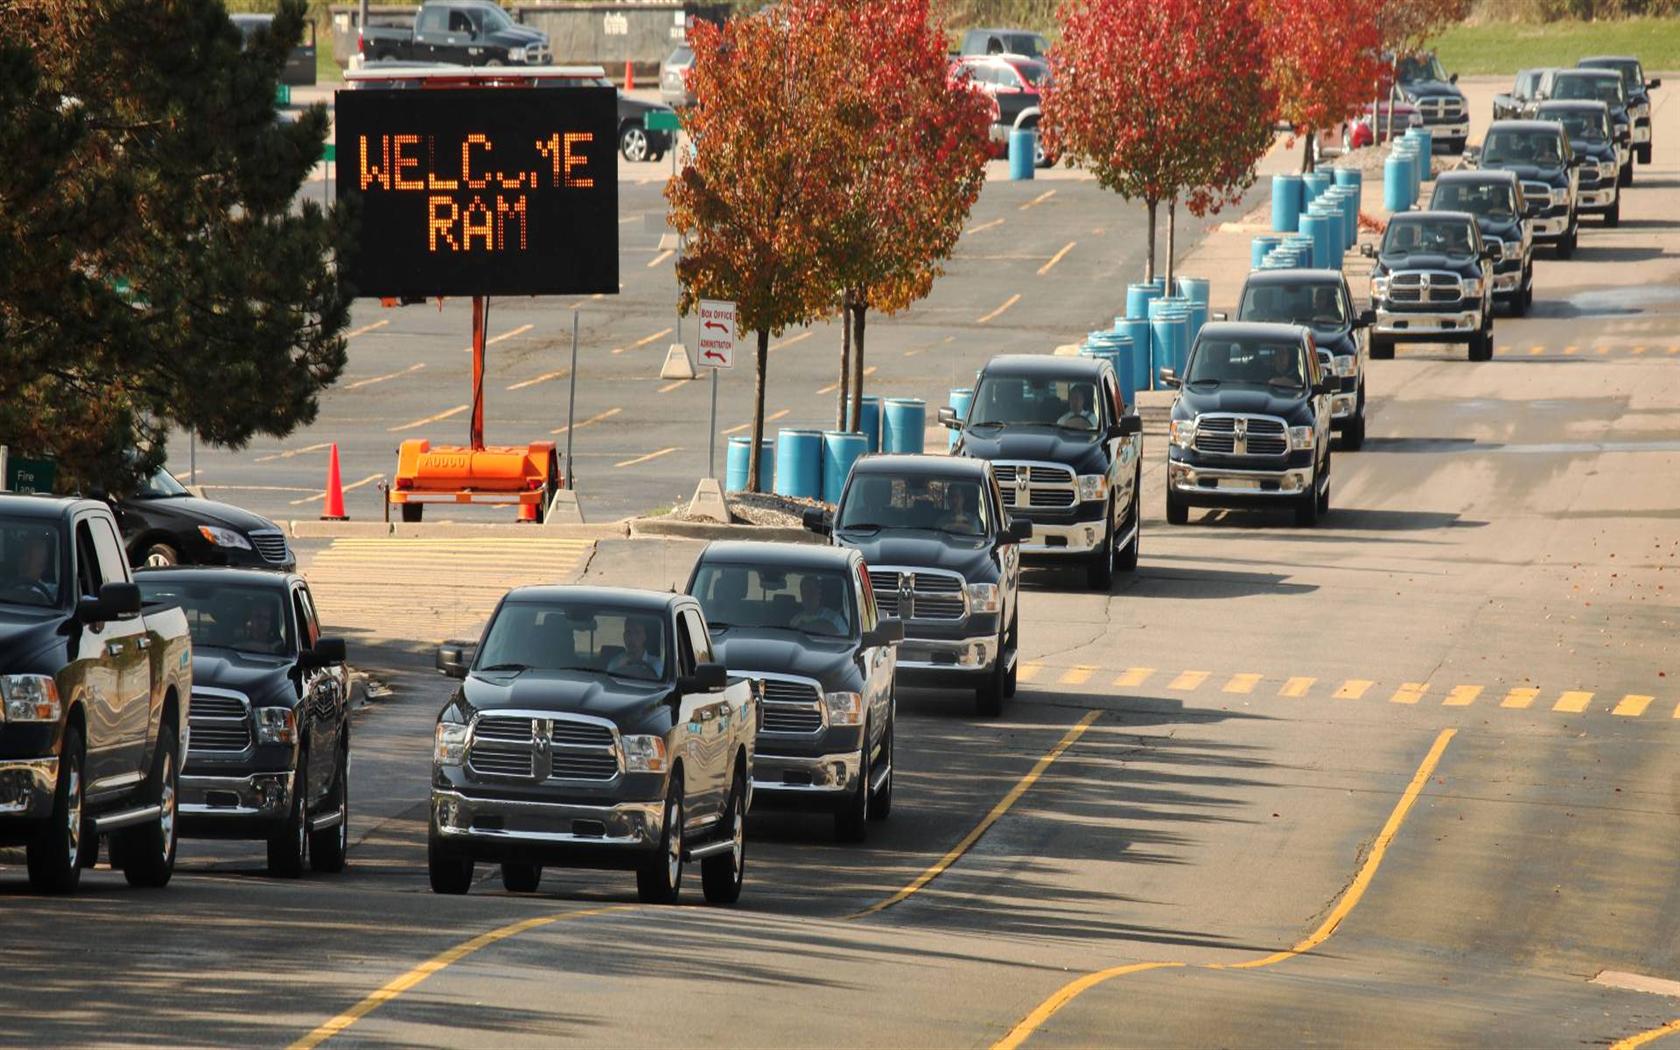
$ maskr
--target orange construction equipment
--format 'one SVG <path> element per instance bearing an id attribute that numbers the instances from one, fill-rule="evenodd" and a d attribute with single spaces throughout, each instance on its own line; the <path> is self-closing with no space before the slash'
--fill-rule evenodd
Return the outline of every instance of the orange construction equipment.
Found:
<path id="1" fill-rule="evenodd" d="M 481 504 L 517 504 L 520 521 L 540 522 L 556 490 L 563 484 L 554 441 L 535 441 L 526 446 L 487 447 L 483 441 L 484 419 L 483 387 L 488 303 L 482 296 L 472 298 L 472 402 L 468 446 L 434 446 L 426 439 L 404 440 L 399 447 L 399 461 L 388 500 L 399 506 L 403 522 L 421 522 L 426 503 Z"/>
<path id="2" fill-rule="evenodd" d="M 336 442 L 331 444 L 323 511 L 320 521 L 344 521 L 349 519 L 345 511 L 338 449 Z"/>

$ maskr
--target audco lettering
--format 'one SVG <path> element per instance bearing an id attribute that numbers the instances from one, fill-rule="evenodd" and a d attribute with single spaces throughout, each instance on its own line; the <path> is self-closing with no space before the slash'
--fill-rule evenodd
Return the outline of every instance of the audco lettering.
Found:
<path id="1" fill-rule="evenodd" d="M 583 150 L 595 140 L 592 132 L 554 133 L 543 139 L 509 142 L 500 150 L 497 138 L 475 132 L 455 140 L 432 135 L 392 134 L 358 136 L 358 179 L 360 191 L 411 194 L 424 197 L 427 248 L 430 253 L 526 251 L 530 235 L 528 202 L 532 193 L 552 190 L 591 189 L 596 185 Z"/>

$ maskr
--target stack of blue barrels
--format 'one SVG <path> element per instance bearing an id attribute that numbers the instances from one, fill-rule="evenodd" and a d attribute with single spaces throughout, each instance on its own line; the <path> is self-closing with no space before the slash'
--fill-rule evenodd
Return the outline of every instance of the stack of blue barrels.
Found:
<path id="1" fill-rule="evenodd" d="M 1187 335 L 1187 349 L 1194 346 L 1197 337 L 1201 328 L 1208 320 L 1209 308 L 1210 284 L 1209 279 L 1192 277 L 1181 277 L 1176 280 L 1178 296 L 1187 302 L 1190 315 L 1190 323 Z"/>
<path id="2" fill-rule="evenodd" d="M 1080 355 L 1103 358 L 1110 362 L 1120 385 L 1125 403 L 1129 405 L 1133 403 L 1136 391 L 1134 356 L 1136 349 L 1130 336 L 1117 331 L 1096 331 L 1091 333 L 1080 349 Z"/>
<path id="3" fill-rule="evenodd" d="M 774 442 L 764 439 L 760 458 L 759 489 L 790 497 L 837 502 L 854 461 L 871 452 L 919 454 L 925 452 L 926 406 L 922 399 L 865 397 L 860 404 L 860 433 L 796 428 L 780 429 Z M 747 487 L 750 437 L 731 437 L 726 460 L 726 491 L 741 491 Z M 965 415 L 972 390 L 952 391 L 952 400 Z"/>
<path id="4" fill-rule="evenodd" d="M 1268 254 L 1281 245 L 1282 240 L 1279 236 L 1255 236 L 1251 241 L 1251 268 L 1258 269 L 1262 267 Z"/>
<path id="5" fill-rule="evenodd" d="M 949 389 L 947 403 L 954 411 L 958 420 L 965 420 L 973 400 L 974 389 L 967 387 Z M 948 433 L 948 451 L 954 449 L 959 437 L 959 432 L 951 429 Z"/>
<path id="6" fill-rule="evenodd" d="M 1191 316 L 1188 301 L 1179 297 L 1163 297 L 1150 302 L 1149 315 L 1151 330 L 1151 388 L 1161 387 L 1160 374 L 1162 369 L 1171 369 L 1181 375 L 1189 347 L 1189 328 Z"/>

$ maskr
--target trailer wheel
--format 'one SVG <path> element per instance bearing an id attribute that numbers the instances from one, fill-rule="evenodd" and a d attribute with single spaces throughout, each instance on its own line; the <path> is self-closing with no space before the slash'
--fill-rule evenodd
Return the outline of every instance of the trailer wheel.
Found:
<path id="1" fill-rule="evenodd" d="M 423 518 L 424 504 L 411 502 L 400 504 L 401 512 L 401 520 L 406 523 L 416 523 L 421 522 Z"/>

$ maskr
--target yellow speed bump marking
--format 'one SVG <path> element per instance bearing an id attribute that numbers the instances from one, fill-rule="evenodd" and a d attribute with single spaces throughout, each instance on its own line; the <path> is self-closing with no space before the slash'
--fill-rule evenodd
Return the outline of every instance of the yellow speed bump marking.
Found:
<path id="1" fill-rule="evenodd" d="M 1635 694 L 1627 694 L 1619 701 L 1612 711 L 1613 715 L 1625 717 L 1641 717 L 1654 700 L 1654 696 Z"/>
<path id="2" fill-rule="evenodd" d="M 1020 664 L 1018 669 L 1017 676 L 1018 681 L 1029 682 L 1036 678 L 1043 665 L 1037 662 L 1028 662 Z"/>
<path id="3" fill-rule="evenodd" d="M 1056 745 L 1040 758 L 1033 766 L 963 839 L 937 861 L 895 894 L 846 917 L 853 920 L 878 913 L 901 902 L 925 887 L 954 864 L 1041 778 L 1045 771 L 1101 717 L 1102 711 L 1093 710 L 1086 713 L 1080 721 L 1068 729 Z"/>
<path id="4" fill-rule="evenodd" d="M 1639 1033 L 1611 1044 L 1610 1050 L 1636 1050 L 1655 1040 L 1676 1032 L 1680 1032 L 1680 1018 L 1661 1026 Z"/>
<path id="5" fill-rule="evenodd" d="M 578 429 L 600 422 L 617 415 L 621 412 L 622 408 L 614 407 L 575 424 Z M 565 434 L 569 427 L 563 426 L 550 432 L 554 435 Z"/>
<path id="6" fill-rule="evenodd" d="M 1526 709 L 1530 707 L 1539 694 L 1540 689 L 1531 687 L 1519 687 L 1510 689 L 1505 697 L 1501 702 L 1501 707 L 1516 709 Z"/>
<path id="7" fill-rule="evenodd" d="M 1592 692 L 1576 691 L 1565 691 L 1553 706 L 1552 711 L 1571 713 L 1585 712 L 1594 695 Z"/>
<path id="8" fill-rule="evenodd" d="M 641 456 L 617 462 L 612 465 L 616 468 L 620 468 L 638 465 L 669 454 L 678 450 L 678 447 L 666 447 Z"/>
<path id="9" fill-rule="evenodd" d="M 387 326 L 390 323 L 388 319 L 382 319 L 356 329 L 346 334 L 345 339 L 352 339 Z"/>
<path id="10" fill-rule="evenodd" d="M 418 362 L 404 369 L 358 380 L 344 385 L 341 389 L 348 391 L 362 388 L 384 382 L 422 370 L 426 367 L 425 362 Z"/>
<path id="11" fill-rule="evenodd" d="M 400 432 L 418 428 L 426 425 L 444 420 L 467 411 L 470 406 L 466 404 L 462 404 L 430 416 L 404 424 L 387 428 L 388 432 Z"/>
<path id="12" fill-rule="evenodd" d="M 1037 275 L 1041 276 L 1045 275 L 1075 247 L 1077 242 L 1071 240 L 1059 250 L 1043 265 L 1037 271 Z"/>
<path id="13" fill-rule="evenodd" d="M 398 998 L 435 974 L 486 947 L 531 930 L 564 921 L 630 909 L 632 905 L 612 905 L 526 919 L 486 932 L 453 947 L 414 967 L 365 997 L 351 1008 L 327 1021 L 293 1043 L 289 1050 L 311 1050 L 344 1031 L 384 1004 Z"/>
<path id="14" fill-rule="evenodd" d="M 1362 698 L 1375 682 L 1367 680 L 1351 679 L 1345 681 L 1342 685 L 1333 695 L 1334 699 L 1356 700 Z"/>
<path id="15" fill-rule="evenodd" d="M 726 436 L 744 432 L 751 429 L 752 423 L 748 422 L 724 430 L 720 433 Z M 788 415 L 791 410 L 783 409 L 765 417 L 765 423 L 774 422 Z"/>
<path id="16" fill-rule="evenodd" d="M 1209 676 L 1211 672 L 1203 671 L 1185 671 L 1180 674 L 1168 685 L 1169 689 L 1180 691 L 1192 691 L 1198 688 Z"/>
<path id="17" fill-rule="evenodd" d="M 1459 685 L 1450 690 L 1443 702 L 1443 706 L 1457 707 L 1470 705 L 1479 697 L 1483 690 L 1483 686 L 1475 685 Z"/>
<path id="18" fill-rule="evenodd" d="M 1428 690 L 1428 683 L 1403 683 L 1390 698 L 1391 702 L 1403 704 L 1417 704 Z"/>
<path id="19" fill-rule="evenodd" d="M 1222 692 L 1232 694 L 1250 694 L 1261 679 L 1262 675 L 1249 673 L 1240 673 L 1232 676 L 1222 688 Z"/>
<path id="20" fill-rule="evenodd" d="M 1290 677 L 1279 690 L 1279 697 L 1299 698 L 1306 695 L 1311 686 L 1318 680 L 1313 677 Z"/>
<path id="21" fill-rule="evenodd" d="M 615 355 L 621 354 L 629 350 L 638 349 L 672 333 L 673 328 L 667 327 L 626 346 L 615 348 L 610 352 Z"/>
<path id="22" fill-rule="evenodd" d="M 1058 680 L 1058 684 L 1065 685 L 1083 685 L 1090 679 L 1096 668 L 1090 665 L 1079 665 L 1070 668 L 1062 674 Z"/>
<path id="23" fill-rule="evenodd" d="M 1050 189 L 1039 195 L 1032 200 L 1019 206 L 1019 210 L 1025 211 L 1046 201 L 1056 194 L 1056 190 Z"/>
<path id="24" fill-rule="evenodd" d="M 1441 731 L 1391 812 L 1354 879 L 1346 888 L 1330 913 L 1313 932 L 1287 949 L 1254 959 L 1232 964 L 1203 964 L 1201 968 L 1241 970 L 1263 968 L 1310 952 L 1328 940 L 1359 903 L 1375 877 L 1390 846 L 1422 791 L 1435 771 L 1456 730 L 1448 728 Z M 1016 1050 L 1053 1016 L 1086 990 L 1113 978 L 1156 969 L 1187 966 L 1182 962 L 1155 961 L 1129 964 L 1085 975 L 1065 985 L 1043 1001 L 1016 1024 L 991 1050 Z"/>
<path id="25" fill-rule="evenodd" d="M 1112 686 L 1120 688 L 1135 688 L 1141 686 L 1149 677 L 1155 673 L 1155 669 L 1144 667 L 1131 667 L 1114 679 Z"/>

